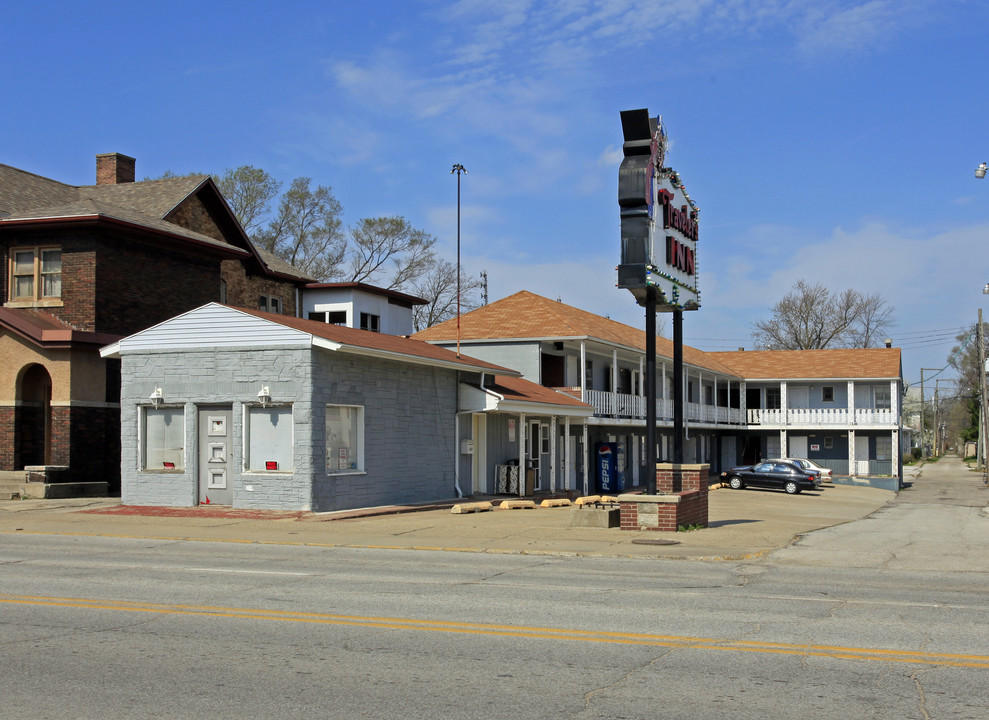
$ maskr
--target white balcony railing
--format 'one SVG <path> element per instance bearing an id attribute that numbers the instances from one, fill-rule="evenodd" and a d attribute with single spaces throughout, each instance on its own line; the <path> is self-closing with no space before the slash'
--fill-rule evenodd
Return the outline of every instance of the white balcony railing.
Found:
<path id="1" fill-rule="evenodd" d="M 808 408 L 772 409 L 753 409 L 745 411 L 740 409 L 691 403 L 685 403 L 685 420 L 689 423 L 774 426 L 782 427 L 791 426 L 827 427 L 856 425 L 861 426 L 893 426 L 896 421 L 890 409 L 855 409 L 851 415 L 847 409 L 812 409 Z M 584 400 L 592 406 L 598 416 L 625 419 L 644 419 L 646 414 L 645 397 L 636 395 L 596 390 L 585 390 Z M 671 399 L 658 398 L 656 413 L 658 421 L 673 421 L 673 403 Z M 579 387 L 555 388 L 578 398 L 582 395 Z"/>
<path id="2" fill-rule="evenodd" d="M 855 409 L 852 414 L 846 409 L 825 409 L 791 408 L 785 411 L 780 409 L 755 409 L 746 411 L 749 425 L 801 426 L 814 426 L 883 425 L 892 425 L 896 422 L 892 411 L 888 409 Z"/>

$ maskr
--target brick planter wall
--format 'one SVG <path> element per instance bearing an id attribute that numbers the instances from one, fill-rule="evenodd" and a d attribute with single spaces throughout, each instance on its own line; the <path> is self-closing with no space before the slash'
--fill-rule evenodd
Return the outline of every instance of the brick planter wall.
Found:
<path id="1" fill-rule="evenodd" d="M 622 530 L 652 530 L 668 532 L 676 532 L 680 526 L 708 526 L 708 464 L 691 465 L 662 463 L 656 465 L 657 483 L 657 495 L 639 495 L 623 494 L 618 497 L 620 508 L 620 526 Z"/>

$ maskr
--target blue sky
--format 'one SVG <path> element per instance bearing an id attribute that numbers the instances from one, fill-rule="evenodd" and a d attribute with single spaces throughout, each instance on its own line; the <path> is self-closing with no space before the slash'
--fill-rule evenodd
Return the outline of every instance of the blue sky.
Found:
<path id="1" fill-rule="evenodd" d="M 989 180 L 976 181 L 973 169 L 989 156 L 988 5 L 980 0 L 656 0 L 317 2 L 56 3 L 43 1 L 6 7 L 0 65 L 5 79 L 0 162 L 73 184 L 94 183 L 95 153 L 120 152 L 136 157 L 138 177 L 256 165 L 287 183 L 299 175 L 333 188 L 349 224 L 367 216 L 400 215 L 438 237 L 449 259 L 456 257 L 456 183 L 451 164 L 463 163 L 462 257 L 468 272 L 487 270 L 492 301 L 524 288 L 642 328 L 642 311 L 614 283 L 618 253 L 617 171 L 621 144 L 620 111 L 644 107 L 663 117 L 672 142 L 668 158 L 701 210 L 698 261 L 703 308 L 684 317 L 685 340 L 701 350 L 751 348 L 751 325 L 800 278 L 882 295 L 897 311 L 893 342 L 904 349 L 905 380 L 919 381 L 919 368 L 942 368 L 958 329 L 975 321 L 988 277 Z"/>

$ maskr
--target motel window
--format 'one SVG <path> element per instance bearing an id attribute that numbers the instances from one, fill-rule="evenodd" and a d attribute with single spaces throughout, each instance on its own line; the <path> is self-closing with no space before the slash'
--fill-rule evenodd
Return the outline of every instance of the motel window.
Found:
<path id="1" fill-rule="evenodd" d="M 876 409 L 887 410 L 891 409 L 891 403 L 890 388 L 887 386 L 876 386 L 874 389 L 875 407 Z"/>
<path id="2" fill-rule="evenodd" d="M 781 409 L 781 388 L 766 388 L 766 409 Z"/>
<path id="3" fill-rule="evenodd" d="M 251 406 L 247 410 L 247 428 L 245 434 L 247 441 L 247 470 L 257 472 L 291 471 L 293 467 L 293 425 L 292 408 L 289 404 L 270 407 Z"/>
<path id="4" fill-rule="evenodd" d="M 834 439 L 830 436 L 826 436 L 824 439 L 824 448 L 827 450 L 833 449 L 834 445 Z"/>
<path id="5" fill-rule="evenodd" d="M 360 406 L 326 405 L 326 471 L 330 474 L 364 471 L 364 408 Z"/>
<path id="6" fill-rule="evenodd" d="M 278 314 L 282 314 L 282 303 L 280 297 L 269 295 L 261 295 L 259 298 L 259 310 Z"/>
<path id="7" fill-rule="evenodd" d="M 377 315 L 362 312 L 360 318 L 360 329 L 375 332 L 380 332 L 380 317 Z"/>
<path id="8" fill-rule="evenodd" d="M 142 470 L 183 470 L 185 466 L 185 448 L 184 407 L 145 407 L 143 411 L 142 456 Z"/>
<path id="9" fill-rule="evenodd" d="M 714 388 L 711 386 L 704 386 L 703 391 L 704 400 L 704 404 L 709 406 L 714 405 Z"/>
<path id="10" fill-rule="evenodd" d="M 876 437 L 876 460 L 885 461 L 891 460 L 892 452 L 892 441 L 891 437 Z"/>
<path id="11" fill-rule="evenodd" d="M 834 386 L 822 386 L 822 402 L 834 402 Z"/>
<path id="12" fill-rule="evenodd" d="M 10 283 L 9 301 L 18 302 L 37 302 L 45 300 L 55 300 L 61 298 L 62 286 L 62 268 L 60 247 L 33 247 L 31 248 L 15 248 L 10 251 L 9 271 Z"/>

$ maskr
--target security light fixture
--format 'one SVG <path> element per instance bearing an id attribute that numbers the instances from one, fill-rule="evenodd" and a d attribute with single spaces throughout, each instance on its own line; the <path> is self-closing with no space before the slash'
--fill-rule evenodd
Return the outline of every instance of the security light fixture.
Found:
<path id="1" fill-rule="evenodd" d="M 257 396 L 263 408 L 266 407 L 267 403 L 271 402 L 271 397 L 270 393 L 269 386 L 262 386 Z"/>
<path id="2" fill-rule="evenodd" d="M 150 396 L 150 399 L 153 405 L 157 408 L 163 401 L 163 397 L 162 388 L 156 386 Z"/>
<path id="3" fill-rule="evenodd" d="M 983 294 L 989 295 L 989 283 L 986 283 L 983 288 L 982 293 L 983 291 Z"/>
<path id="4" fill-rule="evenodd" d="M 982 162 L 975 171 L 975 177 L 979 179 L 985 178 L 987 171 L 988 167 L 986 162 Z"/>

